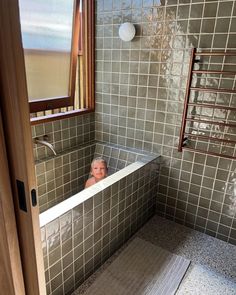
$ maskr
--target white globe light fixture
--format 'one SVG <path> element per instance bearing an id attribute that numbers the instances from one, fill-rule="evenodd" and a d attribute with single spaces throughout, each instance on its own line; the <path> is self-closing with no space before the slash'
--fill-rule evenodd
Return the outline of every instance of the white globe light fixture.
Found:
<path id="1" fill-rule="evenodd" d="M 125 23 L 124 23 L 120 26 L 119 31 L 119 35 L 121 39 L 122 40 L 128 42 L 126 41 L 130 41 L 134 38 L 135 34 L 135 29 L 134 25 L 128 22 L 127 22 Z"/>

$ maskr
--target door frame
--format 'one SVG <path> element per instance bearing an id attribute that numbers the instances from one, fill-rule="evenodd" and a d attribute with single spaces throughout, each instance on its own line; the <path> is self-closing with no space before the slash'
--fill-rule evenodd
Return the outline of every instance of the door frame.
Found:
<path id="1" fill-rule="evenodd" d="M 21 35 L 20 24 L 19 9 L 17 0 L 0 0 L 0 69 L 0 94 L 1 98 L 0 107 L 2 112 L 3 130 L 5 138 L 6 150 L 8 161 L 16 220 L 23 274 L 26 294 L 42 295 L 46 293 L 43 259 L 39 221 L 39 207 L 37 203 L 36 193 L 36 181 L 34 163 L 32 135 L 31 132 L 29 108 L 26 81 L 24 58 Z"/>

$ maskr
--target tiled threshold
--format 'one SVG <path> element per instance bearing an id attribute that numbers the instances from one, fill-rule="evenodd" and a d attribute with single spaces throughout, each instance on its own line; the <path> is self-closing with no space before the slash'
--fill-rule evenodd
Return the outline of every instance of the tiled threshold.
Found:
<path id="1" fill-rule="evenodd" d="M 139 237 L 151 242 L 171 252 L 191 260 L 190 266 L 176 294 L 181 295 L 191 294 L 192 295 L 232 295 L 236 295 L 236 246 L 232 245 L 220 240 L 165 219 L 156 215 L 150 220 L 120 249 L 82 285 L 72 295 L 79 295 L 84 294 L 87 289 L 92 283 L 103 271 L 119 254 L 129 243 L 135 237 Z"/>

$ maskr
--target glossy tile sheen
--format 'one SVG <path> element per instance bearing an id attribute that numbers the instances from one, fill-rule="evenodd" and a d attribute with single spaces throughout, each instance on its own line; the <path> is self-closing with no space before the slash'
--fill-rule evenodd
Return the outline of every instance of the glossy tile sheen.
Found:
<path id="1" fill-rule="evenodd" d="M 235 233 L 235 197 L 234 193 L 235 165 L 233 160 L 207 155 L 202 152 L 185 151 L 181 153 L 177 151 L 183 110 L 183 105 L 189 69 L 190 48 L 196 47 L 197 51 L 235 51 L 236 9 L 236 2 L 229 0 L 172 0 L 158 1 L 131 1 L 131 8 L 127 9 L 137 29 L 137 36 L 130 42 L 120 42 L 118 47 L 115 42 L 119 39 L 116 29 L 112 38 L 115 43 L 103 45 L 106 39 L 110 40 L 109 31 L 103 23 L 97 22 L 95 26 L 104 31 L 104 35 L 96 38 L 97 43 L 96 50 L 99 54 L 96 59 L 100 66 L 96 70 L 96 96 L 99 100 L 96 112 L 96 139 L 138 148 L 160 153 L 163 157 L 163 163 L 160 174 L 160 189 L 157 198 L 157 212 L 168 218 L 196 229 L 223 240 L 236 244 Z M 218 124 L 195 124 L 189 123 L 186 128 L 191 132 L 221 139 L 225 138 L 235 140 L 235 128 L 228 127 L 224 128 Z M 195 65 L 196 69 L 221 70 L 235 71 L 235 57 L 229 57 L 201 57 L 200 62 Z M 235 106 L 235 95 L 224 93 L 204 93 L 197 96 L 194 91 L 191 95 L 191 102 L 217 104 L 225 106 Z M 196 86 L 211 87 L 220 87 L 232 89 L 235 87 L 235 76 L 203 75 L 193 79 Z M 234 112 L 220 110 L 213 112 L 209 109 L 193 108 L 189 112 L 189 117 L 205 119 L 213 119 L 219 122 L 235 123 L 235 117 Z M 191 139 L 189 143 L 192 147 L 211 152 L 221 152 L 226 155 L 232 155 L 236 152 L 234 143 L 225 145 L 220 142 Z M 110 12 L 122 18 L 124 10 L 122 5 L 115 7 L 109 6 Z M 107 61 L 104 56 L 108 45 L 111 52 L 111 68 L 106 67 Z M 215 216 L 226 218 L 232 221 L 226 225 L 221 223 L 221 219 L 216 220 Z M 97 12 L 99 19 L 104 17 L 102 9 Z M 130 105 L 126 102 L 131 98 L 137 103 Z M 116 79 L 112 80 L 106 77 L 116 74 Z M 113 26 L 112 19 L 105 18 Z M 210 162 L 213 158 L 215 162 L 213 166 Z M 176 162 L 181 163 L 176 168 Z M 202 167 L 197 169 L 200 162 Z M 214 171 L 208 169 L 209 165 Z"/>

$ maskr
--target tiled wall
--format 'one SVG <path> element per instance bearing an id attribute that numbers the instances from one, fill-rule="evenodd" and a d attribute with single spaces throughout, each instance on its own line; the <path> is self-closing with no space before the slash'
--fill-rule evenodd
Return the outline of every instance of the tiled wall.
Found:
<path id="1" fill-rule="evenodd" d="M 139 169 L 130 173 L 126 176 L 115 182 L 104 190 L 99 192 L 94 196 L 41 228 L 42 242 L 44 258 L 47 294 L 59 295 L 64 294 L 70 294 L 90 275 L 117 249 L 144 223 L 151 217 L 155 210 L 155 196 L 157 188 L 157 184 L 158 174 L 151 171 L 154 163 L 150 162 Z"/>
<path id="2" fill-rule="evenodd" d="M 89 142 L 94 141 L 95 135 L 95 128 L 94 113 L 90 113 L 88 114 L 82 115 L 65 119 L 32 126 L 32 136 L 34 140 L 37 136 L 41 141 L 46 134 L 47 138 L 48 136 L 47 141 L 52 144 L 57 154 L 63 153 L 67 150 L 72 149 L 80 145 L 85 144 Z M 45 159 L 49 157 L 53 157 L 53 152 L 48 148 L 43 145 L 38 144 L 34 144 L 34 157 L 36 161 Z"/>
<path id="3" fill-rule="evenodd" d="M 90 169 L 91 162 L 94 156 L 95 147 L 95 143 L 90 144 L 82 145 L 72 148 L 74 149 L 68 149 L 59 155 L 48 159 L 44 161 L 38 161 L 35 165 L 37 185 L 37 194 L 38 196 L 40 213 L 41 213 L 57 204 L 84 189 L 84 185 L 88 177 Z"/>
<path id="4" fill-rule="evenodd" d="M 183 108 L 183 103 L 188 73 L 190 49 L 195 46 L 198 50 L 236 50 L 236 1 L 226 0 L 141 0 L 111 1 L 96 0 L 96 125 L 96 139 L 103 141 L 160 153 L 164 159 L 161 171 L 159 191 L 157 198 L 157 213 L 164 216 L 226 241 L 236 244 L 235 191 L 235 173 L 236 165 L 234 160 L 187 151 L 181 153 L 177 152 L 177 148 Z M 127 21 L 135 24 L 137 30 L 136 37 L 130 42 L 122 42 L 117 35 L 120 24 Z M 235 70 L 235 59 L 229 59 L 228 64 Z M 235 115 L 231 115 L 231 122 L 235 122 Z M 235 87 L 235 81 L 231 78 L 232 87 Z M 217 68 L 222 61 L 216 60 Z M 235 106 L 235 95 L 231 97 Z"/>
<path id="5" fill-rule="evenodd" d="M 34 144 L 35 169 L 36 173 L 37 188 L 37 192 L 39 203 L 40 212 L 44 211 L 79 191 L 83 189 L 86 180 L 90 169 L 90 165 L 94 155 L 95 146 L 94 141 L 95 134 L 94 133 L 94 113 L 88 114 L 38 125 L 32 126 L 32 135 L 33 139 L 36 137 L 43 140 L 45 135 L 47 136 L 47 141 L 52 144 L 57 155 L 55 157 L 52 151 L 43 145 L 38 144 Z"/>

